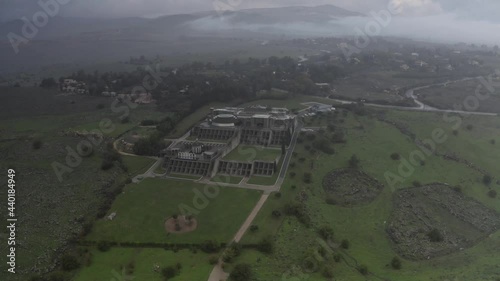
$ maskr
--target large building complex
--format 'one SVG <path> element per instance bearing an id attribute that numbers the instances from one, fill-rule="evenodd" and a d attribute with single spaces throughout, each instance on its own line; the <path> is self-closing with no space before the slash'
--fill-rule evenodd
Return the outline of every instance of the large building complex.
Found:
<path id="1" fill-rule="evenodd" d="M 253 175 L 266 176 L 271 176 L 276 172 L 283 148 L 289 145 L 296 126 L 296 117 L 284 108 L 272 108 L 261 106 L 252 106 L 244 108 L 229 108 L 211 109 L 211 113 L 200 123 L 189 131 L 189 138 L 172 143 L 162 154 L 165 159 L 164 166 L 168 173 L 188 174 L 213 177 L 216 173 L 234 176 L 249 176 Z"/>

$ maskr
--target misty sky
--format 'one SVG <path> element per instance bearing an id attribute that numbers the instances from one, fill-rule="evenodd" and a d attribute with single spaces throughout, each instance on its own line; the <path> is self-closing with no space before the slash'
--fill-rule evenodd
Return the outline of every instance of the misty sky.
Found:
<path id="1" fill-rule="evenodd" d="M 453 14 L 462 19 L 500 22 L 500 1 L 496 0 L 71 0 L 61 9 L 60 16 L 97 17 L 148 17 L 161 15 L 213 10 L 216 3 L 229 3 L 234 9 L 238 9 L 300 5 L 310 5 L 333 4 L 351 10 L 365 13 L 382 9 L 391 1 L 399 3 L 404 7 L 403 16 L 426 16 L 440 14 Z M 40 9 L 37 2 L 42 1 L 56 1 L 54 0 L 0 0 L 0 20 L 4 21 L 19 18 L 23 16 L 29 17 L 35 12 Z"/>

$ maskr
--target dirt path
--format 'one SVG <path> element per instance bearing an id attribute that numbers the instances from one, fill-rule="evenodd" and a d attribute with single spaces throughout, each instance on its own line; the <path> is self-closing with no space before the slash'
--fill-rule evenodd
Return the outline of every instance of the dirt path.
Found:
<path id="1" fill-rule="evenodd" d="M 239 242 L 248 229 L 252 224 L 253 221 L 268 198 L 270 194 L 263 194 L 252 211 L 247 218 L 234 237 L 231 242 Z M 229 274 L 225 272 L 222 268 L 222 261 L 220 258 L 218 263 L 213 269 L 207 281 L 216 281 L 227 280 Z"/>
<path id="2" fill-rule="evenodd" d="M 233 242 L 239 242 L 245 233 L 251 225 L 256 216 L 268 198 L 270 194 L 263 194 L 252 211 L 247 218 L 236 234 L 232 241 Z"/>

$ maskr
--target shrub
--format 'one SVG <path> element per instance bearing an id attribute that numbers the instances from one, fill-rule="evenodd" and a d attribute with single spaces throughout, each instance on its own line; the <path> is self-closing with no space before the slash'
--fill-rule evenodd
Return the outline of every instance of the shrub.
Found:
<path id="1" fill-rule="evenodd" d="M 490 143 L 493 145 L 497 144 L 496 143 L 496 141 L 497 140 L 494 139 L 490 140 Z"/>
<path id="2" fill-rule="evenodd" d="M 337 204 L 337 200 L 333 197 L 329 197 L 325 199 L 325 203 L 331 205 L 335 205 Z"/>
<path id="3" fill-rule="evenodd" d="M 239 243 L 235 242 L 233 242 L 230 247 L 231 251 L 232 249 L 236 257 L 240 255 L 242 251 L 242 247 Z"/>
<path id="4" fill-rule="evenodd" d="M 444 239 L 441 233 L 438 229 L 435 228 L 431 230 L 427 235 L 429 238 L 431 242 L 442 242 Z"/>
<path id="5" fill-rule="evenodd" d="M 303 179 L 304 183 L 308 183 L 306 184 L 312 183 L 312 174 L 309 172 L 305 172 L 307 173 L 304 173 Z"/>
<path id="6" fill-rule="evenodd" d="M 61 265 L 63 270 L 66 271 L 71 271 L 78 268 L 80 265 L 76 257 L 72 255 L 64 255 L 61 260 Z"/>
<path id="7" fill-rule="evenodd" d="M 488 196 L 492 198 L 496 198 L 497 196 L 497 192 L 495 190 L 491 190 L 488 192 Z"/>
<path id="8" fill-rule="evenodd" d="M 401 269 L 402 265 L 402 264 L 401 260 L 397 257 L 394 257 L 391 262 L 391 264 L 392 268 L 397 270 Z"/>
<path id="9" fill-rule="evenodd" d="M 272 212 L 272 216 L 276 218 L 282 217 L 280 216 L 282 215 L 281 212 L 279 210 L 275 210 Z"/>
<path id="10" fill-rule="evenodd" d="M 322 226 L 318 231 L 319 235 L 325 240 L 330 239 L 332 238 L 334 233 L 333 229 L 329 226 Z"/>
<path id="11" fill-rule="evenodd" d="M 314 134 L 307 134 L 306 136 L 307 140 L 312 141 L 316 139 L 316 135 Z"/>
<path id="12" fill-rule="evenodd" d="M 322 151 L 323 153 L 331 155 L 335 153 L 335 151 L 331 145 L 330 142 L 323 138 L 313 142 L 313 146 L 318 150 Z"/>
<path id="13" fill-rule="evenodd" d="M 292 171 L 292 172 L 289 173 L 291 178 L 294 178 L 296 175 L 296 173 Z"/>
<path id="14" fill-rule="evenodd" d="M 59 272 L 54 272 L 50 274 L 46 280 L 53 281 L 64 281 L 68 280 L 66 276 L 63 272 L 57 271 Z"/>
<path id="15" fill-rule="evenodd" d="M 473 129 L 473 125 L 472 124 L 468 124 L 466 127 L 467 130 L 471 131 Z"/>
<path id="16" fill-rule="evenodd" d="M 33 149 L 37 150 L 41 148 L 43 143 L 42 142 L 41 140 L 37 139 L 35 140 L 34 140 L 32 145 Z"/>
<path id="17" fill-rule="evenodd" d="M 282 197 L 282 196 L 281 192 L 278 192 L 274 194 L 275 198 L 279 198 L 278 199 Z"/>
<path id="18" fill-rule="evenodd" d="M 131 275 L 133 274 L 135 269 L 135 265 L 133 261 L 132 261 L 128 263 L 126 267 L 126 270 L 127 274 Z"/>
<path id="19" fill-rule="evenodd" d="M 420 187 L 423 185 L 418 181 L 413 181 L 413 186 L 416 187 Z"/>
<path id="20" fill-rule="evenodd" d="M 458 130 L 453 130 L 453 132 L 452 132 L 454 136 L 458 136 L 459 133 Z"/>
<path id="21" fill-rule="evenodd" d="M 101 169 L 104 171 L 106 171 L 112 168 L 114 165 L 112 161 L 105 159 L 104 159 L 101 164 Z"/>
<path id="22" fill-rule="evenodd" d="M 201 244 L 201 250 L 206 253 L 214 253 L 218 251 L 220 247 L 220 245 L 216 242 L 212 240 L 207 240 Z"/>
<path id="23" fill-rule="evenodd" d="M 343 241 L 342 239 L 341 246 L 342 248 L 347 250 L 348 248 L 349 250 L 350 244 L 349 240 L 345 239 Z"/>
<path id="24" fill-rule="evenodd" d="M 231 263 L 236 256 L 236 255 L 232 249 L 230 248 L 229 248 L 225 250 L 222 256 L 222 258 L 223 262 L 227 263 Z"/>
<path id="25" fill-rule="evenodd" d="M 162 269 L 162 276 L 166 279 L 164 280 L 168 280 L 174 277 L 179 273 L 177 268 L 173 266 L 169 266 Z"/>
<path id="26" fill-rule="evenodd" d="M 322 272 L 323 277 L 328 278 L 333 278 L 334 276 L 333 269 L 329 267 L 325 266 L 325 267 Z"/>
<path id="27" fill-rule="evenodd" d="M 215 255 L 211 255 L 209 258 L 209 264 L 214 265 L 218 263 L 218 257 Z"/>
<path id="28" fill-rule="evenodd" d="M 148 119 L 141 121 L 141 125 L 144 126 L 153 126 L 158 124 L 160 122 L 153 120 Z"/>
<path id="29" fill-rule="evenodd" d="M 274 249 L 274 239 L 273 241 L 272 237 L 266 237 L 259 242 L 257 246 L 258 250 L 264 253 L 272 253 Z"/>
<path id="30" fill-rule="evenodd" d="M 401 159 L 399 158 L 401 158 L 399 153 L 392 153 L 390 157 L 391 157 L 391 159 L 396 161 L 399 160 Z"/>
<path id="31" fill-rule="evenodd" d="M 310 226 L 311 220 L 305 208 L 302 204 L 298 203 L 286 203 L 284 207 L 285 214 L 289 216 L 294 216 L 302 223 L 306 226 Z"/>
<path id="32" fill-rule="evenodd" d="M 252 280 L 253 276 L 252 270 L 249 264 L 237 264 L 231 272 L 230 275 L 230 280 L 239 281 L 247 281 Z"/>
<path id="33" fill-rule="evenodd" d="M 105 241 L 99 241 L 97 245 L 98 250 L 102 252 L 107 252 L 111 247 L 110 243 L 109 243 Z"/>
<path id="34" fill-rule="evenodd" d="M 99 110 L 106 108 L 105 107 L 105 105 L 103 104 L 99 104 L 95 107 Z"/>
<path id="35" fill-rule="evenodd" d="M 352 169 L 357 169 L 359 166 L 360 161 L 358 157 L 354 154 L 353 154 L 350 159 L 349 162 L 349 167 Z"/>
<path id="36" fill-rule="evenodd" d="M 342 256 L 339 254 L 335 254 L 337 255 L 333 255 L 335 256 L 333 257 L 335 262 L 339 263 L 342 259 Z"/>
<path id="37" fill-rule="evenodd" d="M 489 175 L 484 175 L 483 178 L 483 183 L 486 185 L 490 185 L 492 181 L 492 177 Z"/>
<path id="38" fill-rule="evenodd" d="M 258 225 L 251 225 L 250 227 L 250 231 L 253 232 L 257 232 L 259 229 Z"/>
<path id="39" fill-rule="evenodd" d="M 358 270 L 361 274 L 366 275 L 369 273 L 368 268 L 366 265 L 360 265 L 358 268 Z"/>

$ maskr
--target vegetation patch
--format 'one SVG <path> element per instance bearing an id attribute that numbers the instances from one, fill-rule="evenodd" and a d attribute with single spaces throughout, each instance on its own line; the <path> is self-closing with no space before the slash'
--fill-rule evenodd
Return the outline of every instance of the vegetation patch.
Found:
<path id="1" fill-rule="evenodd" d="M 194 231 L 197 227 L 197 221 L 194 217 L 190 216 L 181 216 L 175 215 L 165 221 L 165 228 L 167 232 L 167 233 L 171 233 L 180 234 Z"/>
<path id="2" fill-rule="evenodd" d="M 323 178 L 323 187 L 328 196 L 327 199 L 327 203 L 342 206 L 355 206 L 369 203 L 373 201 L 383 189 L 383 185 L 373 178 L 361 171 L 353 169 L 339 169 L 341 170 L 336 170 L 329 173 Z"/>
<path id="3" fill-rule="evenodd" d="M 461 193 L 444 184 L 435 184 L 426 186 L 404 190 L 394 194 L 394 210 L 387 231 L 396 249 L 403 257 L 416 260 L 427 259 L 448 254 L 472 246 L 500 228 L 500 215 L 493 210 L 487 208 L 473 199 L 465 196 Z"/>

